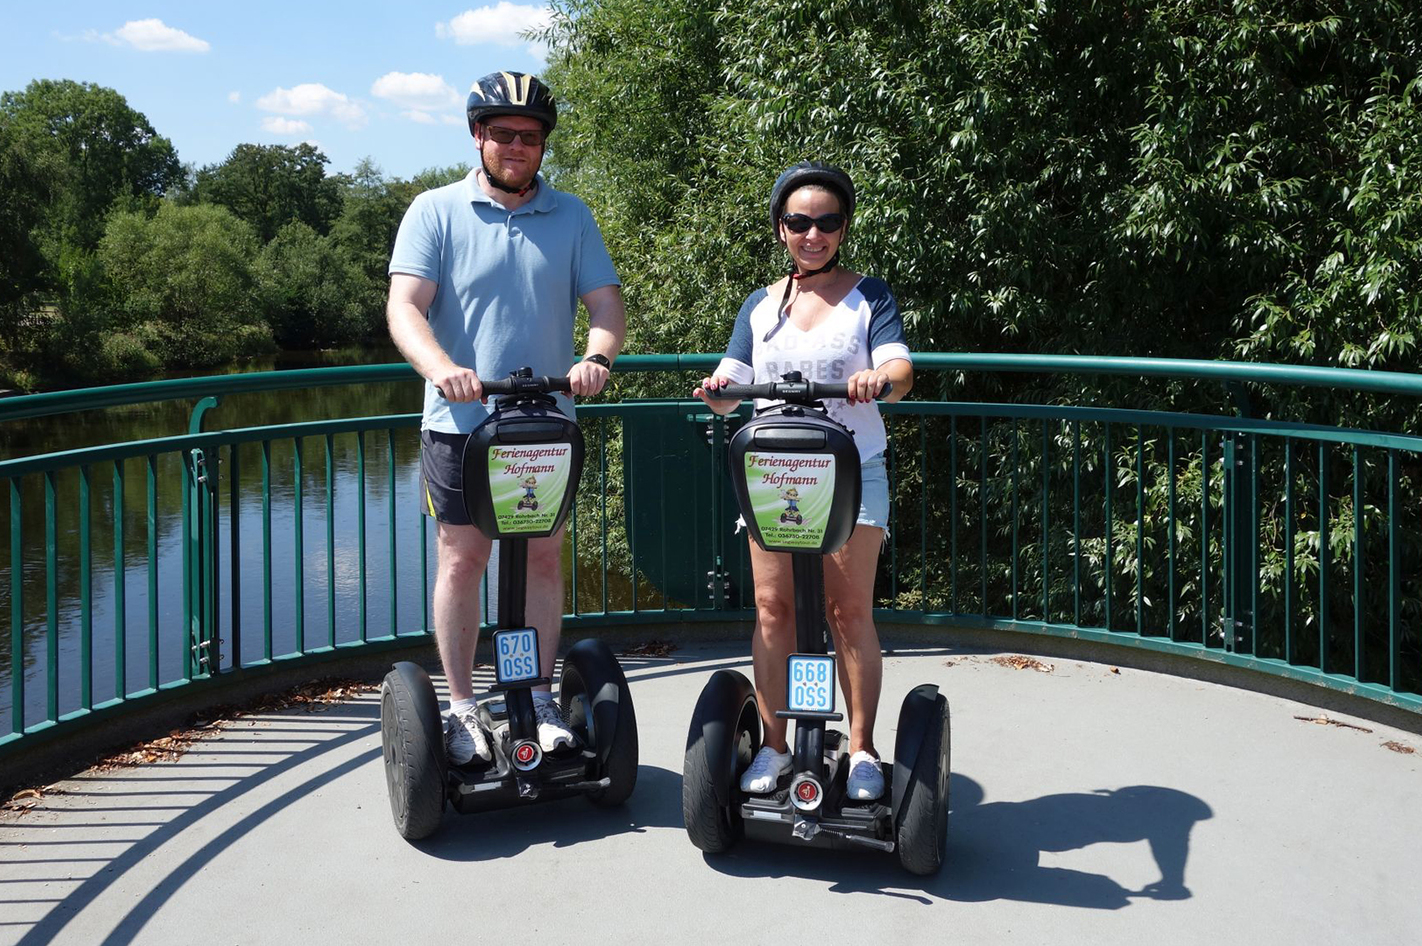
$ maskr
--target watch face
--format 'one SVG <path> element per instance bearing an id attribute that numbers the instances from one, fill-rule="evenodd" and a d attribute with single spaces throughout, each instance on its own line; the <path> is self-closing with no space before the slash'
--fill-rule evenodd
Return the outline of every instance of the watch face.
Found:
<path id="1" fill-rule="evenodd" d="M 584 357 L 583 361 L 595 363 L 605 368 L 611 368 L 611 361 L 604 355 L 600 353 L 593 353 Z"/>

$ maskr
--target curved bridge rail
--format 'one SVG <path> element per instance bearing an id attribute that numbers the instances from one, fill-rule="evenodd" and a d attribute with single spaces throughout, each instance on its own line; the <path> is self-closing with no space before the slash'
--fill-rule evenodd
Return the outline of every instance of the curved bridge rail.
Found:
<path id="1" fill-rule="evenodd" d="M 1194 655 L 1335 688 L 1422 713 L 1422 645 L 1418 631 L 1422 552 L 1417 543 L 1420 438 L 1402 433 L 1105 406 L 912 400 L 888 408 L 894 508 L 876 594 L 880 619 L 1046 633 Z M 0 400 L 0 424 L 108 407 L 196 400 L 186 433 L 0 461 L 9 512 L 0 529 L 0 759 L 169 691 L 347 649 L 400 645 L 427 634 L 433 534 L 418 513 L 418 415 L 396 414 L 273 424 L 218 405 L 224 397 L 258 391 L 304 391 L 331 385 L 409 384 L 416 376 L 404 365 L 200 377 Z M 737 416 L 723 421 L 686 400 L 632 400 L 579 407 L 589 453 L 569 532 L 569 625 L 746 619 L 752 604 L 744 538 L 735 536 L 723 449 Z M 917 356 L 921 390 L 933 390 L 932 372 L 1115 375 L 1221 382 L 1237 397 L 1240 384 L 1314 386 L 1416 398 L 1422 378 L 1378 372 L 1227 363 L 1039 356 L 927 354 Z M 623 356 L 619 371 L 704 373 L 715 356 Z"/>

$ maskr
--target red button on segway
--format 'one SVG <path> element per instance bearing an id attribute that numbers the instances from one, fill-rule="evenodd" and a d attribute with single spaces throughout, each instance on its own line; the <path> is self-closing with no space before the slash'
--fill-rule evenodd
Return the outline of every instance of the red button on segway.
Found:
<path id="1" fill-rule="evenodd" d="M 817 786 L 812 782 L 808 781 L 804 781 L 797 787 L 797 794 L 800 799 L 805 802 L 813 802 L 817 796 L 818 792 Z"/>
<path id="2" fill-rule="evenodd" d="M 534 748 L 528 744 L 523 744 L 518 747 L 515 753 L 516 760 L 523 764 L 527 764 L 533 761 L 535 754 Z"/>

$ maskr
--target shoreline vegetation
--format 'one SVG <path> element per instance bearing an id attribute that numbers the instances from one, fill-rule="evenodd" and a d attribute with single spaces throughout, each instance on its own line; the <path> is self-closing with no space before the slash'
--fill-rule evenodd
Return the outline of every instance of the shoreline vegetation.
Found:
<path id="1" fill-rule="evenodd" d="M 21 393 L 230 370 L 255 357 L 372 344 L 389 347 L 383 316 L 389 251 L 403 213 L 416 193 L 465 177 L 468 164 L 429 169 L 408 180 L 387 176 L 368 158 L 350 173 L 327 174 L 328 158 L 314 146 L 240 144 L 220 163 L 197 168 L 181 163 L 173 146 L 113 89 L 65 80 L 36 80 L 22 90 L 0 94 L 0 190 L 7 196 L 0 217 L 0 392 Z"/>

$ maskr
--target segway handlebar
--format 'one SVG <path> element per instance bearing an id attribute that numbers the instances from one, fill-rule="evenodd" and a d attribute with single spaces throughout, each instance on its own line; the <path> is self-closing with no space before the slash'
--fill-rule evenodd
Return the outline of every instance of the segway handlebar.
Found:
<path id="1" fill-rule="evenodd" d="M 808 381 L 779 381 L 757 384 L 728 384 L 716 391 L 706 390 L 708 398 L 724 400 L 758 399 L 777 400 L 798 404 L 811 404 L 818 401 L 848 398 L 848 386 L 843 383 L 827 383 Z M 891 382 L 886 382 L 876 399 L 882 399 L 892 393 L 893 387 Z"/>
<path id="2" fill-rule="evenodd" d="M 533 376 L 525 377 L 516 375 L 503 379 L 482 381 L 485 396 L 497 396 L 522 393 L 535 393 L 544 394 L 557 392 L 570 393 L 570 379 L 566 376 L 555 377 L 549 376 Z"/>
<path id="3" fill-rule="evenodd" d="M 557 392 L 571 393 L 569 377 L 537 376 L 514 374 L 507 378 L 482 381 L 483 394 L 485 398 L 493 396 L 503 396 L 515 394 L 545 394 Z M 435 391 L 441 398 L 445 397 L 444 391 L 436 385 Z"/>

